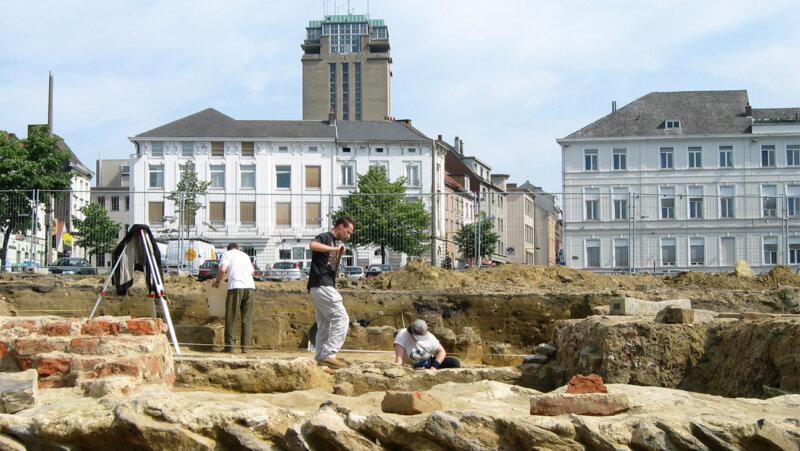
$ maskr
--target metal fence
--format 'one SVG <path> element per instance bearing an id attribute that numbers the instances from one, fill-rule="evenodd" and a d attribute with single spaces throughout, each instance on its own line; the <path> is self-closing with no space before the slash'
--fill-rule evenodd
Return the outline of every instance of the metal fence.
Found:
<path id="1" fill-rule="evenodd" d="M 348 195 L 237 192 L 209 192 L 204 195 L 176 197 L 164 192 L 136 192 L 119 189 L 78 192 L 0 192 L 0 209 L 10 212 L 0 217 L 0 235 L 9 236 L 5 271 L 21 271 L 32 266 L 51 267 L 60 258 L 86 258 L 91 267 L 107 271 L 112 265 L 111 254 L 79 244 L 87 232 L 79 227 L 94 228 L 93 217 L 85 218 L 85 208 L 91 203 L 100 204 L 115 227 L 111 241 L 116 245 L 132 224 L 147 224 L 160 244 L 164 260 L 169 246 L 179 246 L 177 261 L 164 261 L 170 266 L 196 268 L 198 262 L 187 262 L 187 252 L 196 241 L 203 241 L 223 251 L 229 242 L 235 242 L 263 269 L 277 261 L 290 260 L 307 267 L 312 257 L 307 245 L 318 234 L 331 228 L 338 212 L 346 212 L 356 220 L 355 240 L 363 245 L 349 245 L 343 259 L 343 264 L 365 266 L 385 262 L 399 268 L 418 255 L 437 265 L 449 264 L 453 267 L 463 267 L 476 256 L 464 256 L 453 239 L 462 226 L 473 223 L 477 211 L 484 211 L 492 205 L 489 199 L 478 199 L 469 194 L 420 195 L 416 194 Z M 11 233 L 5 233 L 9 224 Z M 15 222 L 3 218 L 16 218 Z"/>
<path id="2" fill-rule="evenodd" d="M 712 271 L 730 271 L 738 260 L 745 260 L 754 270 L 765 271 L 779 264 L 797 268 L 800 264 L 800 192 L 766 193 L 759 195 L 736 195 L 732 187 L 723 187 L 715 194 L 688 191 L 685 195 L 669 191 L 656 194 L 645 194 L 626 192 L 601 192 L 589 190 L 583 193 L 562 195 L 564 223 L 564 256 L 566 265 L 578 268 L 605 271 L 640 271 L 671 272 L 681 270 Z"/>

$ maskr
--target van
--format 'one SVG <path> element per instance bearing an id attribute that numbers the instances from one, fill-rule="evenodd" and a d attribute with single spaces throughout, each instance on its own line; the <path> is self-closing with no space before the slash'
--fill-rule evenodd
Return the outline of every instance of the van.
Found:
<path id="1" fill-rule="evenodd" d="M 167 241 L 167 249 L 165 261 L 168 269 L 173 270 L 181 269 L 188 272 L 193 275 L 197 276 L 201 265 L 204 261 L 218 259 L 219 257 L 213 244 L 206 241 L 195 239 L 187 239 L 182 241 L 174 239 Z"/>

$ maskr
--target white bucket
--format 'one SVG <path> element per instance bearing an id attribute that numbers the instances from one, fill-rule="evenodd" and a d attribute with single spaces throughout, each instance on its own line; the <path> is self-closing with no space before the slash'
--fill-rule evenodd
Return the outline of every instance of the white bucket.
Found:
<path id="1" fill-rule="evenodd" d="M 203 283 L 203 291 L 206 297 L 210 316 L 215 317 L 225 317 L 225 308 L 227 292 L 227 283 L 220 283 L 219 287 L 215 289 L 212 285 L 214 281 L 210 280 Z"/>

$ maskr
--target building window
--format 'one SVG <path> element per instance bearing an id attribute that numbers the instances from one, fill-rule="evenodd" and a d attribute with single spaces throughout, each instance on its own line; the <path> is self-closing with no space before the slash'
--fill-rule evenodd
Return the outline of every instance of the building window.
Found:
<path id="1" fill-rule="evenodd" d="M 361 106 L 362 98 L 361 71 L 361 62 L 354 62 L 354 68 L 355 98 L 355 120 L 359 121 L 362 120 L 362 104 Z"/>
<path id="2" fill-rule="evenodd" d="M 615 262 L 614 266 L 617 268 L 625 268 L 629 267 L 629 248 L 627 240 L 615 240 L 614 245 L 614 258 Z"/>
<path id="3" fill-rule="evenodd" d="M 211 156 L 214 157 L 224 157 L 224 142 L 212 142 L 211 145 Z"/>
<path id="4" fill-rule="evenodd" d="M 674 188 L 661 188 L 661 219 L 674 219 L 674 209 L 675 205 Z"/>
<path id="5" fill-rule="evenodd" d="M 336 80 L 336 63 L 329 63 L 329 84 L 330 112 L 335 113 L 336 111 L 336 99 L 337 95 Z"/>
<path id="6" fill-rule="evenodd" d="M 771 265 L 777 264 L 778 242 L 777 237 L 764 237 L 763 242 L 764 264 Z"/>
<path id="7" fill-rule="evenodd" d="M 688 147 L 688 168 L 702 168 L 702 147 Z"/>
<path id="8" fill-rule="evenodd" d="M 291 202 L 276 202 L 276 226 L 291 226 Z"/>
<path id="9" fill-rule="evenodd" d="M 726 186 L 720 188 L 720 218 L 734 218 L 734 212 L 735 214 L 734 205 L 734 199 L 735 191 L 734 187 Z"/>
<path id="10" fill-rule="evenodd" d="M 279 252 L 279 260 L 290 260 L 291 258 L 291 249 L 280 249 Z"/>
<path id="11" fill-rule="evenodd" d="M 181 145 L 181 156 L 190 158 L 194 156 L 194 143 L 192 142 L 182 142 Z"/>
<path id="12" fill-rule="evenodd" d="M 598 171 L 598 150 L 594 149 L 588 149 L 584 151 L 585 171 Z"/>
<path id="13" fill-rule="evenodd" d="M 159 165 L 149 165 L 149 188 L 164 188 L 164 165 L 163 164 Z"/>
<path id="14" fill-rule="evenodd" d="M 148 219 L 149 223 L 154 224 L 163 224 L 164 220 L 164 201 L 160 202 L 148 202 Z"/>
<path id="15" fill-rule="evenodd" d="M 613 149 L 613 170 L 626 170 L 627 168 L 626 149 Z"/>
<path id="16" fill-rule="evenodd" d="M 788 216 L 800 216 L 800 185 L 791 185 L 787 187 L 787 212 Z"/>
<path id="17" fill-rule="evenodd" d="M 152 142 L 151 145 L 151 155 L 154 157 L 163 157 L 164 153 L 163 144 L 163 142 Z"/>
<path id="18" fill-rule="evenodd" d="M 119 211 L 120 209 L 120 200 L 119 196 L 112 196 L 111 199 L 111 211 Z"/>
<path id="19" fill-rule="evenodd" d="M 800 166 L 800 145 L 786 145 L 786 166 Z"/>
<path id="20" fill-rule="evenodd" d="M 680 129 L 681 125 L 679 120 L 666 120 L 665 123 L 665 129 Z"/>
<path id="21" fill-rule="evenodd" d="M 661 240 L 661 266 L 676 266 L 676 243 L 674 238 L 666 238 Z"/>
<path id="22" fill-rule="evenodd" d="M 762 187 L 762 191 L 763 199 L 762 197 L 763 215 L 765 217 L 777 217 L 777 187 L 773 185 L 766 185 Z"/>
<path id="23" fill-rule="evenodd" d="M 627 189 L 614 189 L 614 220 L 623 220 L 628 219 L 628 194 Z"/>
<path id="24" fill-rule="evenodd" d="M 212 225 L 224 225 L 225 221 L 225 201 L 221 202 L 209 202 L 209 220 Z"/>
<path id="25" fill-rule="evenodd" d="M 210 165 L 210 173 L 211 180 L 210 188 L 225 188 L 225 165 Z"/>
<path id="26" fill-rule="evenodd" d="M 305 209 L 306 217 L 305 224 L 308 226 L 321 226 L 322 217 L 321 216 L 321 204 L 318 202 L 308 202 Z"/>
<path id="27" fill-rule="evenodd" d="M 368 34 L 368 30 L 366 21 L 361 23 L 333 23 L 323 24 L 322 30 L 322 34 L 330 36 L 330 54 L 341 54 L 360 53 L 361 46 L 360 36 Z"/>
<path id="28" fill-rule="evenodd" d="M 704 265 L 704 238 L 690 238 L 690 264 L 693 266 L 699 266 Z"/>
<path id="29" fill-rule="evenodd" d="M 308 189 L 321 189 L 321 166 L 305 166 L 305 187 Z"/>
<path id="30" fill-rule="evenodd" d="M 318 151 L 318 146 L 309 146 L 307 151 L 310 153 L 317 153 Z"/>
<path id="31" fill-rule="evenodd" d="M 694 218 L 698 219 L 703 218 L 703 187 L 689 187 L 688 191 L 689 199 L 689 218 Z"/>
<path id="32" fill-rule="evenodd" d="M 254 157 L 255 153 L 255 149 L 254 142 L 242 142 L 241 145 L 241 153 L 242 157 Z"/>
<path id="33" fill-rule="evenodd" d="M 405 166 L 406 180 L 406 185 L 412 187 L 417 187 L 421 186 L 420 175 L 420 167 L 418 163 L 410 163 Z"/>
<path id="34" fill-rule="evenodd" d="M 763 145 L 761 149 L 761 167 L 775 167 L 775 145 Z"/>
<path id="35" fill-rule="evenodd" d="M 349 64 L 350 63 L 346 62 L 341 63 L 342 73 L 342 116 L 343 120 L 349 120 L 349 96 L 350 92 L 349 87 Z"/>
<path id="36" fill-rule="evenodd" d="M 125 196 L 125 211 L 129 211 L 130 209 L 130 196 Z"/>
<path id="37" fill-rule="evenodd" d="M 287 189 L 291 187 L 291 165 L 277 165 L 276 168 L 276 188 L 285 188 Z"/>
<path id="38" fill-rule="evenodd" d="M 790 240 L 789 247 L 789 264 L 800 264 L 800 241 L 796 241 L 792 242 Z"/>
<path id="39" fill-rule="evenodd" d="M 97 199 L 97 203 L 103 208 L 105 209 L 105 196 L 99 196 Z"/>
<path id="40" fill-rule="evenodd" d="M 251 201 L 241 201 L 240 204 L 240 224 L 247 226 L 251 226 L 255 225 L 256 217 L 255 202 Z"/>
<path id="41" fill-rule="evenodd" d="M 660 153 L 660 169 L 674 169 L 674 161 L 673 157 L 674 149 L 672 148 L 660 148 L 659 155 Z"/>
<path id="42" fill-rule="evenodd" d="M 246 188 L 255 189 L 256 169 L 255 165 L 240 165 L 240 177 L 241 187 Z"/>
<path id="43" fill-rule="evenodd" d="M 733 146 L 719 146 L 719 168 L 728 168 L 733 167 Z"/>
<path id="44" fill-rule="evenodd" d="M 409 147 L 407 150 L 407 153 L 412 154 L 416 154 L 417 150 L 417 149 L 413 147 Z"/>
<path id="45" fill-rule="evenodd" d="M 586 220 L 600 220 L 599 211 L 599 189 L 587 189 L 585 193 L 585 204 Z"/>
<path id="46" fill-rule="evenodd" d="M 586 267 L 600 267 L 600 240 L 586 240 Z"/>
<path id="47" fill-rule="evenodd" d="M 340 164 L 340 177 L 339 181 L 341 186 L 354 186 L 354 166 L 351 162 L 346 164 Z"/>

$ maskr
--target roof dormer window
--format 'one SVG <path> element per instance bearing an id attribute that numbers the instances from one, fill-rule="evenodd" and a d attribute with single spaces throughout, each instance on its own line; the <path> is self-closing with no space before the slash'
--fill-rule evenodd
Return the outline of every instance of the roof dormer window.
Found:
<path id="1" fill-rule="evenodd" d="M 681 125 L 679 120 L 666 120 L 665 123 L 665 129 L 680 129 Z"/>

